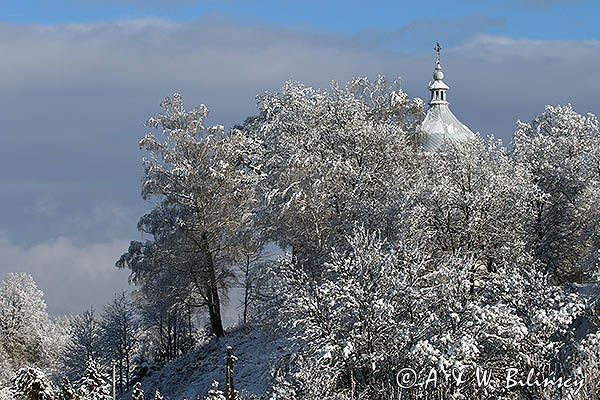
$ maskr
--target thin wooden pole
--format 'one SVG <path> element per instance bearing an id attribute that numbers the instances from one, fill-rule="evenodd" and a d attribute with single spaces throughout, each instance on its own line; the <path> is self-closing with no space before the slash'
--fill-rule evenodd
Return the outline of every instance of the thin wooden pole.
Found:
<path id="1" fill-rule="evenodd" d="M 114 360 L 112 360 L 112 399 L 115 400 L 116 400 L 116 361 Z"/>
<path id="2" fill-rule="evenodd" d="M 233 377 L 233 354 L 232 347 L 228 345 L 227 349 L 226 372 L 226 400 L 235 400 L 234 380 Z"/>

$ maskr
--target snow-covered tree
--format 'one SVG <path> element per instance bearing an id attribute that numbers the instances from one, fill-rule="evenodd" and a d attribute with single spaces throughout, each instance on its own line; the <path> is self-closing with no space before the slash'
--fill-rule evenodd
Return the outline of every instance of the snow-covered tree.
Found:
<path id="1" fill-rule="evenodd" d="M 598 270 L 600 241 L 600 138 L 597 118 L 590 114 L 584 116 L 577 113 L 569 106 L 546 107 L 545 111 L 530 123 L 519 123 L 518 128 L 513 137 L 515 159 L 531 171 L 535 182 L 544 195 L 532 204 L 535 213 L 534 234 L 530 239 L 540 259 L 558 282 L 588 280 L 592 273 Z"/>
<path id="2" fill-rule="evenodd" d="M 30 275 L 23 273 L 10 273 L 0 284 L 0 364 L 4 365 L 2 376 L 11 375 L 18 369 L 25 366 L 35 366 L 48 373 L 52 373 L 55 369 L 60 358 L 67 338 L 65 332 L 49 318 L 43 296 L 43 292 L 39 289 Z"/>
<path id="3" fill-rule="evenodd" d="M 139 382 L 135 384 L 134 387 L 132 394 L 132 400 L 144 400 L 144 393 L 141 386 L 141 382 L 140 384 Z"/>
<path id="4" fill-rule="evenodd" d="M 535 265 L 535 260 L 525 254 L 509 263 L 502 263 L 473 292 L 470 281 L 470 272 L 476 260 L 472 256 L 458 253 L 447 255 L 445 259 L 432 258 L 424 246 L 402 243 L 392 244 L 381 239 L 380 234 L 359 230 L 349 241 L 351 253 L 334 253 L 317 285 L 303 272 L 284 262 L 278 272 L 283 300 L 282 319 L 296 336 L 298 351 L 291 364 L 291 381 L 299 399 L 340 399 L 363 398 L 373 399 L 408 398 L 457 398 L 480 399 L 495 398 L 516 399 L 546 395 L 547 400 L 554 397 L 535 388 L 524 388 L 525 394 L 506 390 L 496 381 L 495 390 L 468 384 L 459 387 L 440 377 L 436 389 L 415 386 L 412 390 L 399 391 L 395 375 L 405 366 L 421 372 L 435 369 L 441 377 L 455 369 L 504 371 L 508 368 L 548 370 L 552 364 L 561 362 L 560 354 L 571 344 L 571 324 L 584 308 L 583 302 L 577 295 L 550 285 L 545 276 Z"/>
<path id="5" fill-rule="evenodd" d="M 9 274 L 0 285 L 0 333 L 2 337 L 2 342 L 13 358 L 25 360 L 32 360 L 39 357 L 42 353 L 42 338 L 49 323 L 42 291 L 38 289 L 32 277 L 26 274 Z"/>
<path id="6" fill-rule="evenodd" d="M 240 302 L 241 313 L 240 322 L 247 325 L 256 315 L 259 311 L 258 303 L 261 299 L 261 286 L 269 284 L 264 277 L 264 272 L 270 269 L 268 267 L 272 262 L 272 254 L 268 253 L 266 243 L 266 238 L 260 230 L 253 230 L 245 233 L 240 241 L 240 250 L 241 256 L 238 274 L 238 287 L 243 290 Z"/>
<path id="7" fill-rule="evenodd" d="M 12 379 L 12 391 L 16 400 L 54 400 L 54 390 L 52 385 L 43 372 L 35 368 L 21 368 Z"/>
<path id="8" fill-rule="evenodd" d="M 145 161 L 145 177 L 142 193 L 144 198 L 159 198 L 162 208 L 169 211 L 169 218 L 161 220 L 169 224 L 152 233 L 168 234 L 173 230 L 183 241 L 182 248 L 172 247 L 173 242 L 169 241 L 168 249 L 163 247 L 163 238 L 155 235 L 161 249 L 174 254 L 186 254 L 186 260 L 182 263 L 194 294 L 202 299 L 202 305 L 208 309 L 212 329 L 215 335 L 223 336 L 220 295 L 231 285 L 231 262 L 237 255 L 234 243 L 240 231 L 246 229 L 253 220 L 253 208 L 256 202 L 255 185 L 260 176 L 254 158 L 259 148 L 258 143 L 235 129 L 225 135 L 222 125 L 206 129 L 203 123 L 209 111 L 203 105 L 186 112 L 181 95 L 176 94 L 162 101 L 163 114 L 148 120 L 147 126 L 162 131 L 162 140 L 150 132 L 141 140 L 140 147 L 151 154 Z M 121 259 L 120 266 L 130 266 L 127 258 Z"/>
<path id="9" fill-rule="evenodd" d="M 139 229 L 152 235 L 155 240 L 143 242 L 132 242 L 128 250 L 116 264 L 122 268 L 126 267 L 132 270 L 131 281 L 139 287 L 133 295 L 136 306 L 138 308 L 145 331 L 146 342 L 145 351 L 158 361 L 169 361 L 192 346 L 192 330 L 191 323 L 193 306 L 204 305 L 202 296 L 198 294 L 197 286 L 191 273 L 197 253 L 195 245 L 191 244 L 181 230 L 171 228 L 176 222 L 176 215 L 169 207 L 162 205 L 143 217 L 138 225 Z"/>
<path id="10" fill-rule="evenodd" d="M 115 360 L 117 363 L 117 373 L 119 389 L 120 393 L 129 390 L 132 365 L 135 350 L 137 346 L 140 329 L 139 319 L 133 303 L 127 294 L 123 292 L 114 297 L 105 307 L 100 321 L 101 341 L 106 359 Z"/>
<path id="11" fill-rule="evenodd" d="M 398 214 L 403 200 L 402 194 L 413 176 L 412 171 L 418 163 L 410 138 L 422 116 L 423 104 L 419 99 L 410 100 L 396 83 L 390 84 L 381 77 L 374 82 L 364 78 L 351 80 L 344 88 L 333 82 L 329 91 L 321 91 L 296 83 L 288 83 L 278 92 L 259 96 L 259 114 L 246 122 L 244 129 L 264 145 L 263 162 L 268 178 L 262 182 L 261 191 L 264 201 L 264 227 L 270 238 L 291 251 L 295 262 L 309 269 L 314 266 L 335 246 L 344 244 L 343 236 L 350 233 L 355 222 L 360 221 L 366 226 L 380 229 L 390 235 L 397 231 Z"/>
<path id="12" fill-rule="evenodd" d="M 172 360 L 189 349 L 193 342 L 190 330 L 191 312 L 191 307 L 185 307 L 180 303 L 173 301 L 165 290 L 164 286 L 152 292 L 145 293 L 139 292 L 135 294 L 135 302 L 140 314 L 143 329 L 140 340 L 142 354 L 147 356 L 156 361 L 163 362 Z"/>
<path id="13" fill-rule="evenodd" d="M 92 359 L 88 361 L 87 367 L 83 375 L 79 381 L 78 389 L 78 393 L 81 399 L 82 400 L 112 400 L 110 379 L 102 366 Z"/>
<path id="14" fill-rule="evenodd" d="M 58 397 L 59 400 L 79 400 L 79 396 L 77 392 L 73 386 L 72 386 L 71 382 L 68 377 L 63 377 L 62 383 Z"/>
<path id="15" fill-rule="evenodd" d="M 103 345 L 101 341 L 101 333 L 99 320 L 95 313 L 95 310 L 92 308 L 71 318 L 69 322 L 70 340 L 67 345 L 64 354 L 63 363 L 66 367 L 67 373 L 73 378 L 80 378 L 88 366 L 89 360 L 101 361 L 103 358 Z"/>
<path id="16" fill-rule="evenodd" d="M 424 245 L 433 256 L 442 258 L 457 252 L 473 258 L 476 263 L 472 278 L 473 284 L 477 275 L 484 271 L 493 272 L 502 264 L 511 263 L 527 251 L 526 247 L 534 215 L 530 205 L 541 197 L 526 167 L 513 162 L 506 149 L 498 142 L 491 140 L 486 142 L 478 138 L 457 146 L 450 146 L 439 152 L 428 156 L 416 182 L 410 189 L 411 204 L 408 208 L 405 231 L 408 238 Z"/>

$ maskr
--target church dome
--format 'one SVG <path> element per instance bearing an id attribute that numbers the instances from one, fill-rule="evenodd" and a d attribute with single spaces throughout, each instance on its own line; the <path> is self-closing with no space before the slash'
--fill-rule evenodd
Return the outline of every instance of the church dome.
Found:
<path id="1" fill-rule="evenodd" d="M 460 143 L 475 138 L 475 134 L 465 125 L 460 122 L 450 109 L 447 99 L 447 92 L 449 88 L 443 80 L 444 76 L 440 61 L 440 53 L 441 47 L 438 42 L 435 49 L 436 51 L 436 64 L 433 76 L 434 80 L 429 85 L 429 89 L 431 93 L 431 99 L 429 103 L 429 108 L 420 129 L 420 144 L 425 152 L 434 152 L 438 150 L 446 143 Z"/>

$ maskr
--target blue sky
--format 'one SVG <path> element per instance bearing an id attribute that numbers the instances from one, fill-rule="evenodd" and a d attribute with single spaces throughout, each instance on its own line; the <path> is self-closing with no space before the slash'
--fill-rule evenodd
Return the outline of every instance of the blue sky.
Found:
<path id="1" fill-rule="evenodd" d="M 277 26 L 293 27 L 345 34 L 357 34 L 364 30 L 394 30 L 416 20 L 447 19 L 456 19 L 467 16 L 485 17 L 497 21 L 484 31 L 494 34 L 506 35 L 515 38 L 589 40 L 598 38 L 600 28 L 597 22 L 600 7 L 595 0 L 457 0 L 435 1 L 392 1 L 374 0 L 367 3 L 359 0 L 306 1 L 278 0 L 237 1 L 233 0 L 215 1 L 174 0 L 170 1 L 152 0 L 58 0 L 54 1 L 22 0 L 20 1 L 3 1 L 2 21 L 19 24 L 54 24 L 98 22 L 144 18 L 159 18 L 174 21 L 191 21 L 215 14 L 242 21 L 266 23 Z"/>
<path id="2" fill-rule="evenodd" d="M 403 89 L 412 97 L 427 98 L 434 61 L 433 44 L 439 40 L 443 46 L 442 62 L 450 91 L 448 95 L 454 113 L 473 130 L 509 142 L 518 120 L 529 121 L 549 104 L 572 104 L 577 112 L 599 114 L 600 60 L 600 7 L 595 0 L 520 0 L 370 1 L 366 7 L 364 1 L 226 0 L 23 0 L 2 2 L 0 21 L 0 135 L 0 280 L 7 271 L 31 272 L 46 295 L 50 311 L 57 314 L 78 312 L 91 305 L 98 307 L 116 291 L 127 287 L 126 274 L 117 272 L 113 264 L 131 241 L 140 237 L 135 223 L 149 206 L 140 198 L 141 158 L 138 143 L 146 132 L 143 121 L 158 111 L 161 98 L 180 91 L 189 107 L 204 103 L 210 109 L 209 123 L 231 126 L 256 112 L 255 95 L 279 89 L 286 80 L 297 80 L 316 87 L 326 87 L 333 79 L 342 83 L 355 76 L 401 78 Z"/>

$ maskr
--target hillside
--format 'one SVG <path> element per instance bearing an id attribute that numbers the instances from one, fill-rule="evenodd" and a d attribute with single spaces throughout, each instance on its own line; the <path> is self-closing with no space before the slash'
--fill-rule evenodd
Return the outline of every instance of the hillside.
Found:
<path id="1" fill-rule="evenodd" d="M 218 339 L 214 338 L 208 342 L 199 346 L 194 350 L 167 364 L 158 371 L 152 371 L 144 378 L 142 385 L 144 392 L 150 395 L 158 388 L 165 398 L 174 400 L 187 399 L 196 399 L 200 396 L 206 395 L 213 381 L 218 381 L 221 388 L 224 388 L 225 374 L 225 358 L 227 345 L 232 347 L 236 358 L 234 368 L 235 386 L 240 392 L 259 396 L 263 395 L 269 386 L 271 379 L 270 370 L 284 353 L 286 348 L 286 339 L 277 339 L 261 330 L 246 328 L 231 329 L 225 338 Z M 129 398 L 128 394 L 123 398 Z"/>

